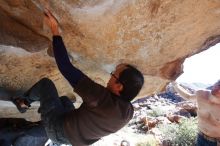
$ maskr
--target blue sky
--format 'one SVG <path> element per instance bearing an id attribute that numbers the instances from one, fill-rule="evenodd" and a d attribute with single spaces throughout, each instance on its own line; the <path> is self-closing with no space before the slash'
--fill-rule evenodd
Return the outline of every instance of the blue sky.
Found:
<path id="1" fill-rule="evenodd" d="M 220 44 L 218 44 L 214 46 L 205 51 L 202 52 L 191 57 L 186 59 L 183 65 L 184 65 L 184 72 L 177 80 L 177 82 L 183 82 L 190 83 L 199 82 L 203 83 L 212 84 L 216 82 L 216 81 L 220 79 Z"/>

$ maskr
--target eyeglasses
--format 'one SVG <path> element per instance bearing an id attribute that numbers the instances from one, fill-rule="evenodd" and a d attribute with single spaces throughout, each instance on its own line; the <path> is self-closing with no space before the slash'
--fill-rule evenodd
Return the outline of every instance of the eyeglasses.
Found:
<path id="1" fill-rule="evenodd" d="M 110 76 L 113 76 L 117 81 L 123 85 L 124 85 L 119 79 L 113 72 L 109 73 L 112 75 Z"/>

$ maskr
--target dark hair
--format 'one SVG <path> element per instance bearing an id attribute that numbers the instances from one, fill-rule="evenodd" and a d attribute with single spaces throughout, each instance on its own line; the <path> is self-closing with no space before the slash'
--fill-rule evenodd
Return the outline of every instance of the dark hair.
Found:
<path id="1" fill-rule="evenodd" d="M 216 84 L 220 84 L 220 80 L 219 79 L 216 83 Z"/>
<path id="2" fill-rule="evenodd" d="M 126 67 L 119 75 L 119 79 L 123 84 L 123 89 L 120 93 L 120 96 L 124 99 L 122 100 L 130 101 L 135 98 L 141 89 L 143 85 L 144 81 L 144 78 L 142 73 L 134 67 L 130 65 L 126 65 L 127 69 Z"/>

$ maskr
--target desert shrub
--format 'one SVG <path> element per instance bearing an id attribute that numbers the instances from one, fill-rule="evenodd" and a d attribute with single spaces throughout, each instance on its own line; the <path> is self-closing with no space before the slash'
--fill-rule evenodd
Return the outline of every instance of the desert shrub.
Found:
<path id="1" fill-rule="evenodd" d="M 139 137 L 138 142 L 134 145 L 137 146 L 158 146 L 159 145 L 158 142 L 153 135 L 147 134 L 149 135 L 144 135 L 146 136 Z"/>
<path id="2" fill-rule="evenodd" d="M 191 118 L 187 119 L 183 119 L 180 124 L 175 124 L 173 123 L 165 126 L 163 125 L 158 126 L 164 135 L 164 140 L 170 142 L 170 145 L 176 146 L 194 146 L 195 144 L 197 134 L 198 130 L 197 125 L 198 123 L 197 118 Z"/>
<path id="3" fill-rule="evenodd" d="M 161 107 L 155 107 L 157 108 L 152 108 L 152 111 L 149 112 L 148 115 L 153 117 L 157 117 L 162 116 L 166 114 L 166 110 L 165 110 Z"/>

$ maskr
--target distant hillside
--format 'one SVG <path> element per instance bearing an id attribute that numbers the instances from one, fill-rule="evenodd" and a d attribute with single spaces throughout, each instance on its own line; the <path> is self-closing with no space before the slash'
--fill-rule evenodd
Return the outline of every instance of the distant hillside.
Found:
<path id="1" fill-rule="evenodd" d="M 182 82 L 179 84 L 181 84 L 194 90 L 205 89 L 210 89 L 211 85 L 212 84 L 197 83 L 199 82 L 193 83 L 186 83 Z"/>

